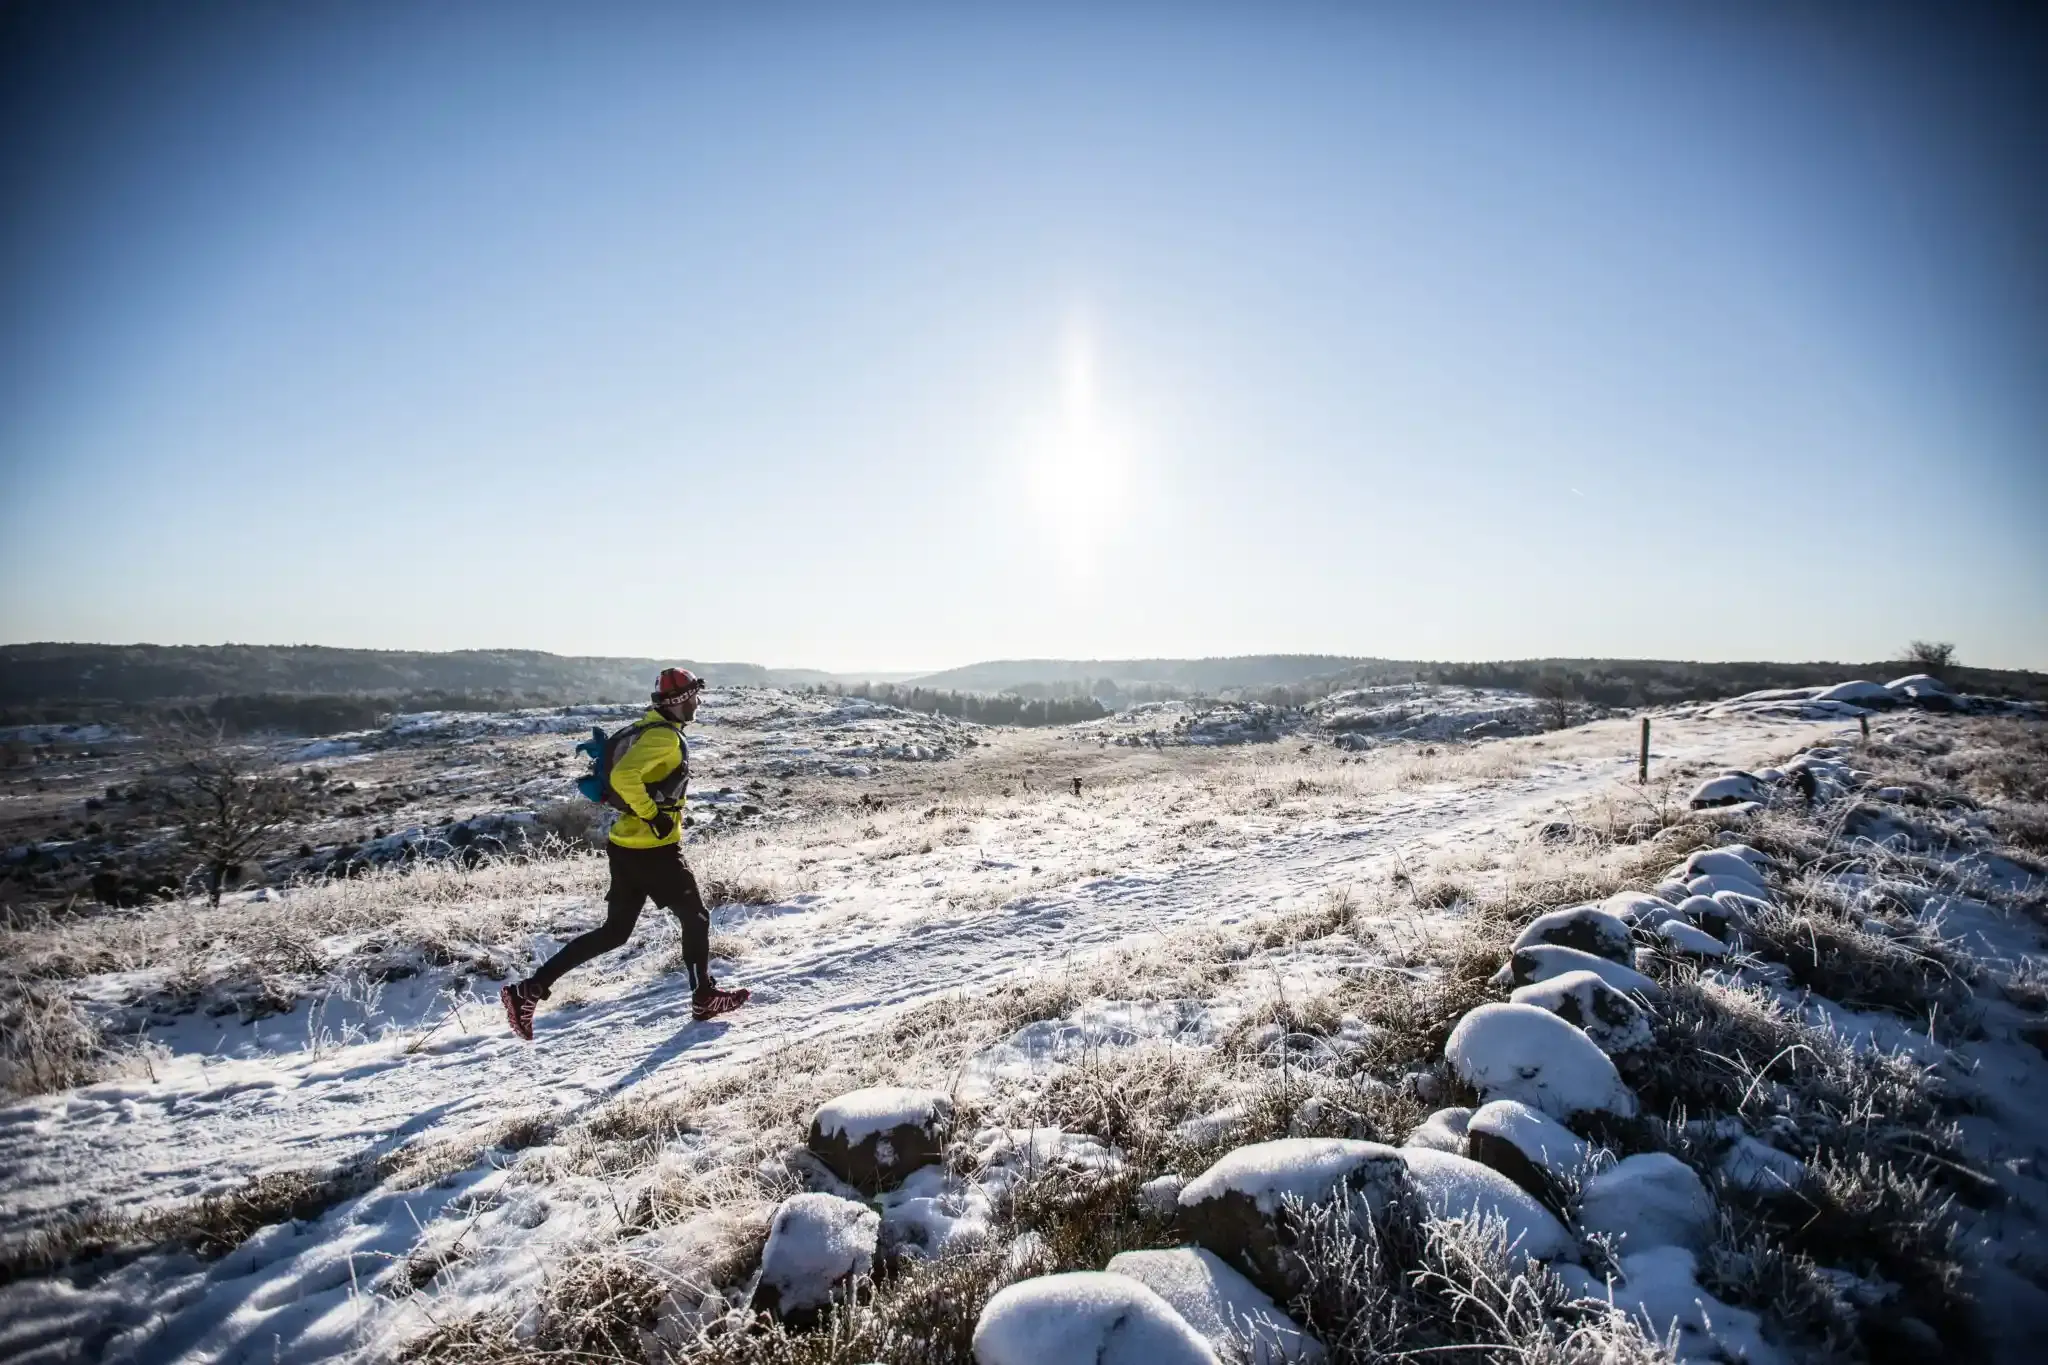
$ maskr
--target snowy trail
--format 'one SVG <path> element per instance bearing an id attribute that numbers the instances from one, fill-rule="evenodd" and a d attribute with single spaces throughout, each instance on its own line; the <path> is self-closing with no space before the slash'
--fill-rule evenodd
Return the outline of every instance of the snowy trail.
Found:
<path id="1" fill-rule="evenodd" d="M 1197 852 L 1182 862 L 1087 880 L 979 912 L 943 912 L 835 935 L 828 923 L 747 959 L 741 979 L 756 990 L 756 1002 L 729 1023 L 693 1024 L 679 976 L 635 974 L 579 1007 L 543 1013 L 532 1047 L 505 1032 L 494 1000 L 479 1000 L 462 1012 L 467 1030 L 443 1028 L 410 1056 L 396 1037 L 328 1052 L 210 1063 L 179 1057 L 157 1079 L 109 1083 L 22 1103 L 0 1112 L 0 1148 L 10 1156 L 0 1180 L 0 1229 L 14 1233 L 90 1203 L 131 1208 L 234 1186 L 268 1171 L 340 1165 L 426 1137 L 454 1135 L 497 1116 L 551 1106 L 567 1116 L 626 1092 L 654 1090 L 713 1068 L 745 1064 L 794 1041 L 872 1026 L 892 1011 L 1196 922 L 1221 923 L 1308 902 L 1327 889 L 1379 875 L 1399 853 L 1412 863 L 1431 847 L 1495 838 L 1552 807 L 1632 778 L 1632 759 L 1586 757 L 1549 762 L 1525 777 L 1394 791 L 1354 819 L 1301 824 L 1235 850 Z M 1740 763 L 1793 747 L 1816 727 L 1745 721 L 1681 731 L 1659 754 Z"/>

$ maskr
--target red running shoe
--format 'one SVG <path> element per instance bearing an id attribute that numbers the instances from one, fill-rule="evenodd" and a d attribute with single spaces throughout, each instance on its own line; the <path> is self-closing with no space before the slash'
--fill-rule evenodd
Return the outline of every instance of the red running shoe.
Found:
<path id="1" fill-rule="evenodd" d="M 526 982 L 518 982 L 501 987 L 500 998 L 512 1031 L 523 1040 L 531 1042 L 533 1038 L 533 1023 L 536 1006 L 540 995 L 531 992 Z"/>
<path id="2" fill-rule="evenodd" d="M 693 1020 L 702 1022 L 736 1009 L 747 1002 L 751 992 L 745 988 L 726 990 L 713 987 L 693 992 L 692 1012 Z"/>

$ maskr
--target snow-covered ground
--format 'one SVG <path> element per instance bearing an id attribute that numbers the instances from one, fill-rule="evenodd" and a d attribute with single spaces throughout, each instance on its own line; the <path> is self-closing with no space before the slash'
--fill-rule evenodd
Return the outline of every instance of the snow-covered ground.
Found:
<path id="1" fill-rule="evenodd" d="M 538 1113 L 562 1125 L 622 1097 L 644 1098 L 741 1068 L 772 1068 L 797 1045 L 826 1039 L 852 1047 L 908 1006 L 1046 973 L 1172 931 L 1301 909 L 1342 888 L 1508 846 L 1567 808 L 1606 801 L 1621 820 L 1655 797 L 1637 792 L 1634 720 L 1435 752 L 1351 757 L 1328 746 L 1267 748 L 1091 780 L 1078 797 L 1057 783 L 978 788 L 950 766 L 979 729 L 848 700 L 753 692 L 725 701 L 692 744 L 739 774 L 930 762 L 934 776 L 926 797 L 875 810 L 743 827 L 693 849 L 699 864 L 773 888 L 758 904 L 721 906 L 713 925 L 722 978 L 753 988 L 753 1003 L 733 1018 L 693 1024 L 664 915 L 650 907 L 631 948 L 571 976 L 540 1015 L 532 1046 L 508 1034 L 479 957 L 519 971 L 603 916 L 601 862 L 491 866 L 420 881 L 422 918 L 470 905 L 460 961 L 391 954 L 377 928 L 356 928 L 313 946 L 328 968 L 285 991 L 289 1010 L 259 1018 L 164 1008 L 170 983 L 148 965 L 79 982 L 78 990 L 109 1023 L 149 1026 L 134 1075 L 0 1108 L 0 1230 L 15 1237 L 95 1206 L 128 1212 L 236 1189 L 270 1173 L 355 1166 Z M 226 1259 L 200 1267 L 145 1258 L 80 1296 L 35 1280 L 0 1290 L 0 1308 L 29 1320 L 163 1296 L 116 1344 L 141 1359 L 319 1359 L 379 1340 L 381 1300 L 359 1282 L 457 1235 L 465 1220 L 541 1226 L 549 1207 L 495 1201 L 507 1174 L 485 1162 L 422 1190 L 377 1187 L 316 1221 L 269 1228 Z M 1856 728 L 1769 713 L 1722 712 L 1660 719 L 1652 755 L 1661 769 L 1753 767 Z M 976 1064 L 979 1083 L 1038 1065 L 1061 1049 L 1143 1036 L 1211 1038 L 1227 1018 L 1185 1008 L 1097 1010 L 1026 1031 Z M 1060 744 L 1091 748 L 1106 736 L 1101 725 L 1033 737 L 1022 762 L 1055 772 Z M 408 718 L 407 738 L 476 739 L 470 720 Z M 278 914 L 342 889 L 313 888 L 216 912 Z M 409 883 L 392 877 L 379 893 L 404 901 Z M 1497 699 L 1475 696 L 1460 725 Z M 1352 696 L 1335 714 L 1380 702 Z"/>

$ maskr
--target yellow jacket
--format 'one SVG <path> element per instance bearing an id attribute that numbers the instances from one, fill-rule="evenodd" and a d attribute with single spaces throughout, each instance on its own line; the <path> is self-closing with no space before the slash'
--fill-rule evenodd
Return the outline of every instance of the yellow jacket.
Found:
<path id="1" fill-rule="evenodd" d="M 642 719 L 642 729 L 626 751 L 613 761 L 609 774 L 612 791 L 630 809 L 611 826 L 609 842 L 627 848 L 650 848 L 680 843 L 688 773 L 686 750 L 679 728 L 650 707 Z M 658 836 L 649 823 L 659 811 L 669 811 L 675 824 L 666 837 Z"/>

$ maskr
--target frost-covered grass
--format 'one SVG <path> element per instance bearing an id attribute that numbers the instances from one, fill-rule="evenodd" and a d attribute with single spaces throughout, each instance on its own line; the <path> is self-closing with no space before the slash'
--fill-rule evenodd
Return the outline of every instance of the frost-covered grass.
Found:
<path id="1" fill-rule="evenodd" d="M 1125 1156 L 1120 1175 L 1087 1181 L 1053 1170 L 1012 1190 L 978 1249 L 888 1270 L 817 1329 L 734 1332 L 707 1318 L 692 1358 L 723 1361 L 960 1360 L 981 1303 L 1023 1274 L 1098 1267 L 1120 1250 L 1174 1244 L 1173 1230 L 1133 1196 L 1153 1173 L 1193 1175 L 1234 1145 L 1292 1134 L 1400 1140 L 1431 1108 L 1468 1099 L 1439 1061 L 1451 1025 L 1498 990 L 1487 983 L 1518 927 L 1546 909 L 1652 885 L 1658 872 L 1713 841 L 1714 822 L 1650 800 L 1647 811 L 1584 811 L 1566 838 L 1526 843 L 1507 859 L 1457 855 L 1376 888 L 1337 890 L 1313 908 L 1227 932 L 1185 933 L 1139 953 L 1112 955 L 1002 991 L 945 1001 L 902 1017 L 869 1053 L 822 1047 L 780 1068 L 611 1112 L 598 1121 L 614 1142 L 730 1126 L 759 1138 L 750 1156 L 789 1150 L 814 1105 L 853 1085 L 952 1074 L 972 1123 L 1025 1124 L 1094 1135 Z M 1968 1329 L 1956 1201 L 1985 1191 L 1955 1124 L 1959 1106 L 1937 1064 L 1860 1041 L 1773 991 L 1668 956 L 1646 964 L 1668 992 L 1656 1014 L 1658 1045 L 1624 1064 L 1644 1111 L 1600 1134 L 1613 1152 L 1669 1151 L 1708 1170 L 1730 1133 L 1761 1132 L 1804 1157 L 1806 1176 L 1790 1195 L 1762 1195 L 1716 1180 L 1722 1216 L 1698 1273 L 1708 1290 L 1764 1316 L 1777 1338 L 1807 1359 L 1901 1350 L 1920 1331 L 1959 1341 Z M 1578 1305 L 1559 1283 L 1509 1261 L 1483 1230 L 1400 1215 L 1372 1229 L 1306 1210 L 1298 1228 L 1322 1273 L 1292 1308 L 1342 1362 L 1446 1350 L 1522 1360 L 1653 1360 L 1664 1356 L 1625 1313 Z M 1744 835 L 1799 867 L 1750 941 L 1758 963 L 1779 962 L 1787 984 L 1963 1037 L 1981 964 L 1945 935 L 1942 922 L 1881 901 L 1904 886 L 1930 896 L 1982 880 L 1931 850 L 1883 849 L 1844 834 L 1839 811 L 1771 812 Z M 1207 1000 L 1228 1019 L 1202 1047 L 1164 1040 L 1084 1054 L 1023 1085 L 962 1088 L 962 1066 L 1006 1031 L 1102 1000 Z M 445 1359 L 454 1337 L 425 1337 L 425 1355 Z"/>
<path id="2" fill-rule="evenodd" d="M 384 1186 L 480 1180 L 469 1218 L 433 1221 L 371 1294 L 386 1305 L 374 1351 L 456 1362 L 538 1359 L 830 1362 L 963 1360 L 981 1305 L 1020 1277 L 1101 1267 L 1119 1251 L 1178 1245 L 1175 1229 L 1139 1191 L 1156 1177 L 1193 1177 L 1236 1145 L 1292 1135 L 1400 1142 L 1435 1109 L 1476 1100 L 1442 1059 L 1457 1020 L 1507 992 L 1491 981 L 1519 929 L 1543 912 L 1650 886 L 1720 829 L 1720 817 L 1682 808 L 1689 779 L 1671 777 L 1643 791 L 1613 787 L 1529 832 L 1405 852 L 1375 878 L 1335 882 L 1279 913 L 1182 928 L 914 1004 L 861 1027 L 798 1037 L 743 1066 L 680 1072 L 588 1107 L 399 1151 L 369 1175 Z M 1773 857 L 1773 900 L 1733 960 L 1710 966 L 1666 952 L 1638 962 L 1661 984 L 1654 1048 L 1617 1060 L 1641 1107 L 1589 1134 L 1615 1155 L 1668 1151 L 1705 1174 L 1720 1210 L 1697 1280 L 1726 1303 L 1762 1315 L 1770 1336 L 1799 1359 L 1859 1359 L 1969 1342 L 1972 1211 L 1999 1191 L 1964 1124 L 1984 1108 L 1959 1054 L 2001 1026 L 1986 1000 L 2048 1007 L 2048 973 L 1986 944 L 2040 911 L 2040 887 L 2009 854 L 2005 810 L 1939 767 L 1952 754 L 2005 753 L 2007 732 L 1976 722 L 1899 726 L 1853 759 L 1873 775 L 1855 794 L 1746 816 L 1740 837 Z M 956 907 L 1007 904 L 1132 860 L 1284 834 L 1429 784 L 1491 780 L 1591 741 L 1569 734 L 1442 754 L 1203 753 L 1189 770 L 1104 785 L 1083 804 L 1019 783 L 849 810 L 707 843 L 692 859 L 727 904 L 770 909 L 819 887 L 921 877 L 934 924 Z M 1632 1361 L 1664 1358 L 1636 1322 L 1507 1256 L 1486 1229 L 1397 1210 L 1372 1228 L 1302 1208 L 1294 1226 L 1323 1272 L 1289 1308 L 1342 1362 L 1393 1357 Z M 958 1114 L 947 1188 L 964 1200 L 962 1239 L 926 1256 L 892 1255 L 815 1327 L 749 1322 L 744 1296 L 777 1201 L 819 1180 L 800 1154 L 811 1113 L 847 1090 L 891 1083 L 949 1090 Z M 314 948 L 377 932 L 483 952 L 602 894 L 602 861 L 566 858 L 303 890 Z M 1050 1160 L 998 1182 L 973 1135 L 1001 1128 L 1086 1135 L 1117 1153 L 1114 1168 L 1077 1170 Z M 216 1239 L 164 1225 L 75 1226 L 16 1258 L 18 1275 L 106 1246 L 163 1241 L 212 1249 L 245 1228 L 230 1219 Z M 801 916 L 764 913 L 722 927 L 718 955 L 756 963 L 812 928 Z M 1790 1188 L 1755 1190 L 1721 1171 L 1736 1140 L 1760 1140 L 1800 1165 Z M 271 946 L 255 924 L 229 947 L 289 972 L 296 939 Z M 51 925 L 18 941 L 53 963 L 92 945 Z M 1918 804 L 1869 796 L 1880 782 L 1929 794 Z M 251 1218 L 292 1211 L 252 1187 Z M 1877 842 L 1868 808 L 1896 821 L 1901 838 Z M 983 868 L 1001 860 L 1017 874 L 988 886 Z M 2000 789 L 2032 792 L 2024 762 Z"/>

